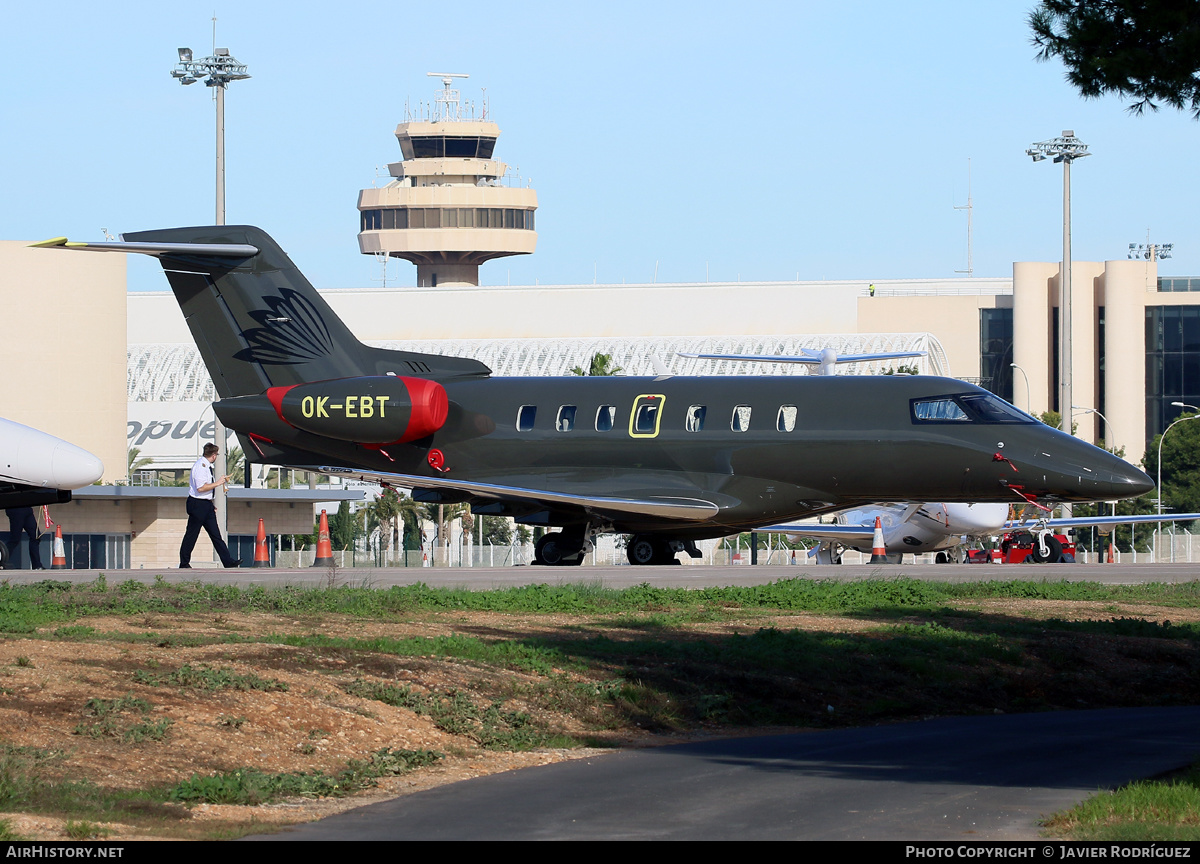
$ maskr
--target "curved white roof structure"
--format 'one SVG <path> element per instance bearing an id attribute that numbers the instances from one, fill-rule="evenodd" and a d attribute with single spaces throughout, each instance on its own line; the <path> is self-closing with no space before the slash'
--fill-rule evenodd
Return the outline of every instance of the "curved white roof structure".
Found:
<path id="1" fill-rule="evenodd" d="M 573 366 L 587 368 L 594 353 L 609 354 L 625 376 L 655 376 L 655 357 L 675 375 L 797 375 L 810 374 L 803 364 L 704 360 L 676 356 L 676 352 L 796 355 L 803 348 L 816 349 L 831 348 L 841 355 L 861 353 L 925 351 L 927 356 L 905 360 L 846 364 L 841 374 L 877 374 L 883 369 L 900 365 L 916 365 L 923 374 L 950 375 L 950 370 L 942 344 L 931 333 L 897 333 L 889 334 L 820 334 L 796 336 L 757 336 L 637 338 L 597 337 L 546 339 L 371 341 L 378 347 L 469 357 L 487 364 L 496 376 L 565 376 Z M 127 355 L 128 401 L 133 402 L 210 402 L 216 398 L 214 388 L 197 350 L 191 344 L 130 344 Z"/>

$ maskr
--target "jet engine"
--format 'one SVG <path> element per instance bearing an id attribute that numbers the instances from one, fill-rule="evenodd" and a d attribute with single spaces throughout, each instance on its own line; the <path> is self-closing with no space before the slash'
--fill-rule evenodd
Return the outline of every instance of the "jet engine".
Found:
<path id="1" fill-rule="evenodd" d="M 426 379 L 398 376 L 361 376 L 269 388 L 265 393 L 279 418 L 294 428 L 325 437 L 367 445 L 388 445 L 418 440 L 434 433 L 445 423 L 448 412 L 448 396 L 440 383 Z"/>

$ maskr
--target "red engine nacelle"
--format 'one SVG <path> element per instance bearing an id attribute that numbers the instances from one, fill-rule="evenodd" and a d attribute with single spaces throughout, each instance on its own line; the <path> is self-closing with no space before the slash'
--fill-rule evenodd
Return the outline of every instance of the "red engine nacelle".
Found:
<path id="1" fill-rule="evenodd" d="M 266 395 L 280 418 L 295 428 L 318 435 L 375 447 L 414 441 L 431 435 L 443 426 L 448 414 L 448 398 L 445 390 L 439 383 L 426 379 L 396 376 L 363 376 L 268 388 Z"/>

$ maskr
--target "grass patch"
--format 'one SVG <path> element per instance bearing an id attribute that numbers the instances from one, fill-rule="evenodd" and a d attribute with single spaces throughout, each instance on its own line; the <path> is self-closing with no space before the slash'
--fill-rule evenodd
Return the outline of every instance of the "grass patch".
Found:
<path id="1" fill-rule="evenodd" d="M 78 841 L 101 839 L 110 835 L 112 831 L 96 823 L 85 820 L 67 820 L 64 825 L 64 831 L 70 839 Z"/>
<path id="2" fill-rule="evenodd" d="M 169 800 L 191 805 L 203 803 L 256 805 L 284 798 L 343 797 L 374 785 L 379 777 L 399 775 L 444 758 L 442 753 L 426 750 L 410 750 L 385 748 L 374 753 L 366 760 L 351 760 L 343 771 L 336 775 L 321 773 L 268 773 L 252 768 L 244 768 L 231 772 L 205 776 L 195 775 L 168 791 Z"/>
<path id="3" fill-rule="evenodd" d="M 1134 782 L 1114 791 L 1102 791 L 1074 808 L 1055 815 L 1041 823 L 1048 833 L 1074 840 L 1122 841 L 1127 840 L 1156 841 L 1200 841 L 1200 762 L 1187 770 L 1169 778 Z"/>
<path id="4" fill-rule="evenodd" d="M 444 657 L 548 676 L 571 662 L 552 646 L 527 643 L 518 641 L 485 640 L 474 637 L 458 635 L 399 639 L 386 637 L 370 638 L 338 638 L 319 635 L 291 636 L 265 636 L 262 640 L 296 647 L 324 648 L 412 657 Z"/>
<path id="5" fill-rule="evenodd" d="M 732 586 L 705 588 L 659 588 L 644 584 L 623 589 L 608 589 L 594 583 L 525 586 L 501 590 L 477 591 L 419 584 L 381 590 L 358 587 L 241 587 L 198 583 L 169 584 L 162 580 L 149 585 L 128 580 L 112 591 L 103 579 L 84 585 L 48 580 L 28 585 L 0 585 L 0 632 L 27 633 L 47 625 L 96 614 L 151 615 L 182 611 L 218 616 L 231 610 L 316 615 L 333 613 L 381 619 L 419 611 L 466 610 L 525 613 L 638 614 L 670 612 L 673 616 L 710 618 L 721 610 L 795 610 L 850 613 L 892 609 L 934 609 L 956 599 L 1019 598 L 1156 604 L 1192 608 L 1200 606 L 1200 583 L 1116 586 L 1058 581 L 998 581 L 950 584 L 900 578 L 841 582 L 789 578 L 762 586 Z"/>
<path id="6" fill-rule="evenodd" d="M 135 682 L 154 687 L 172 686 L 211 691 L 229 689 L 240 691 L 288 691 L 288 684 L 274 679 L 264 679 L 252 673 L 240 674 L 227 667 L 214 668 L 194 667 L 188 663 L 173 672 L 162 674 L 156 674 L 143 670 L 137 670 L 132 677 Z"/>
<path id="7" fill-rule="evenodd" d="M 569 736 L 537 728 L 529 715 L 523 712 L 504 710 L 499 700 L 482 707 L 466 693 L 454 691 L 447 694 L 414 692 L 408 685 L 398 686 L 357 680 L 345 688 L 352 695 L 372 699 L 430 717 L 437 727 L 448 733 L 470 737 L 486 749 L 510 751 L 528 750 L 543 747 L 580 747 L 579 742 Z"/>
<path id="8" fill-rule="evenodd" d="M 45 778 L 47 768 L 66 759 L 66 754 L 62 751 L 0 745 L 0 810 L 46 814 L 89 822 L 117 822 L 159 826 L 188 818 L 186 813 L 164 804 L 166 793 L 161 789 L 132 790 L 128 789 L 108 789 L 88 781 L 72 780 L 55 782 Z M 11 823 L 6 823 L 0 831 L 0 840 L 23 839 L 11 835 Z"/>
<path id="9" fill-rule="evenodd" d="M 148 701 L 129 695 L 110 700 L 89 699 L 83 711 L 91 719 L 78 724 L 74 730 L 74 734 L 95 738 L 116 737 L 127 743 L 140 743 L 144 741 L 163 741 L 173 721 L 167 718 L 154 721 L 127 717 L 131 713 L 147 715 L 152 707 Z"/>

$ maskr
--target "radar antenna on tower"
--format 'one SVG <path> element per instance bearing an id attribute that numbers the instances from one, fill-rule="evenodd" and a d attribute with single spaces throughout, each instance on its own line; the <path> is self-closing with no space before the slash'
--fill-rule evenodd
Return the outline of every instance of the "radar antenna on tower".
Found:
<path id="1" fill-rule="evenodd" d="M 434 100 L 437 105 L 434 110 L 432 119 L 435 123 L 440 120 L 457 121 L 463 119 L 460 110 L 460 92 L 452 87 L 455 78 L 464 79 L 468 78 L 470 74 L 462 73 L 439 73 L 429 72 L 426 77 L 436 77 L 442 79 L 443 89 Z"/>

